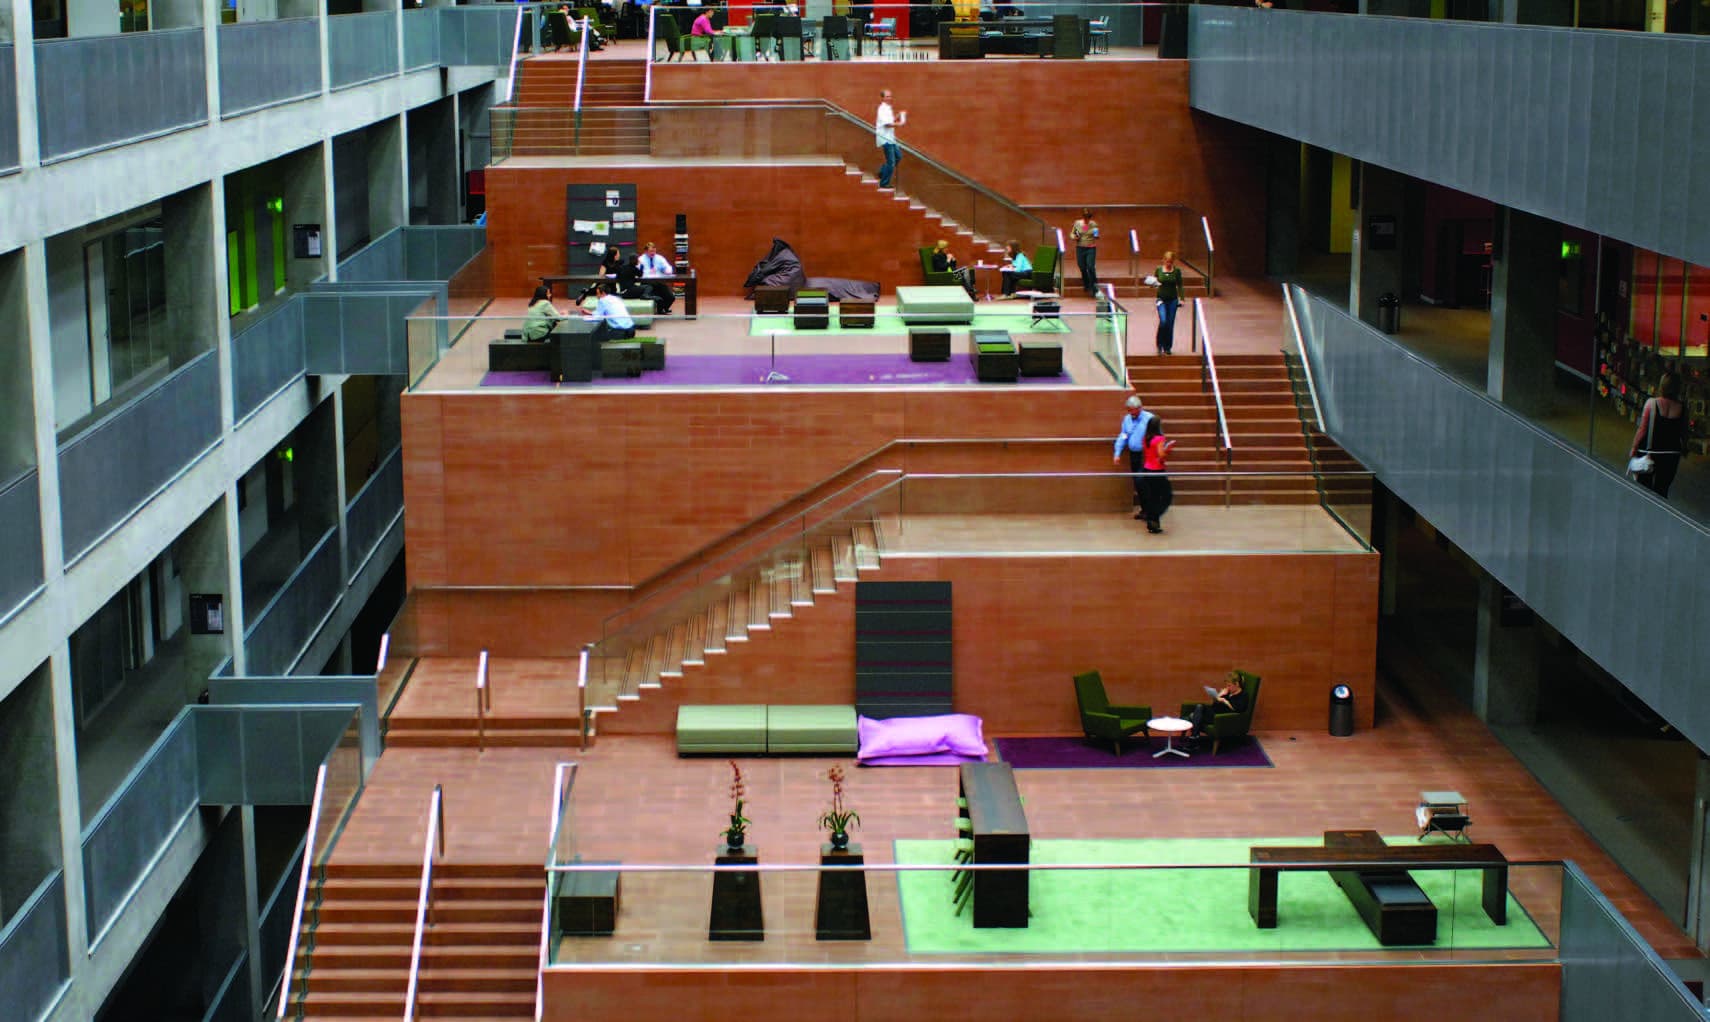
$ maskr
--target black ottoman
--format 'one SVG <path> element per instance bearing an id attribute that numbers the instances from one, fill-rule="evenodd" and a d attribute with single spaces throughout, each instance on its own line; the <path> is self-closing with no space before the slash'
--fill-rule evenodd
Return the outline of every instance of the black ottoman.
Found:
<path id="1" fill-rule="evenodd" d="M 911 362 L 947 362 L 950 358 L 950 338 L 949 331 L 941 328 L 909 328 L 909 349 Z"/>

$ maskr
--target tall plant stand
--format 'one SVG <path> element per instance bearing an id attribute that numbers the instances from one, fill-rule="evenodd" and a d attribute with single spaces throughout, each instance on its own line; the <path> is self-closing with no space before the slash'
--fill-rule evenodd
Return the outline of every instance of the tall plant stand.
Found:
<path id="1" fill-rule="evenodd" d="M 834 849 L 830 844 L 822 844 L 820 855 L 821 869 L 818 875 L 818 893 L 815 921 L 817 940 L 871 940 L 871 933 L 863 855 L 861 845 L 852 844 L 843 850 Z"/>
<path id="2" fill-rule="evenodd" d="M 764 941 L 764 930 L 760 875 L 758 871 L 719 870 L 714 873 L 708 939 L 715 941 Z M 714 857 L 717 866 L 745 865 L 753 866 L 758 864 L 758 849 L 752 845 L 733 850 L 722 843 Z"/>

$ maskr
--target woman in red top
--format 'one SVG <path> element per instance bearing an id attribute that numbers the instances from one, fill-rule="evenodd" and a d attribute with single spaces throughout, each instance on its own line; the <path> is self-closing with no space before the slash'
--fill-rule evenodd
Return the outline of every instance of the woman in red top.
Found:
<path id="1" fill-rule="evenodd" d="M 1173 501 L 1173 488 L 1165 472 L 1168 453 L 1176 442 L 1164 437 L 1159 419 L 1153 417 L 1146 425 L 1143 452 L 1143 470 L 1139 480 L 1143 495 L 1142 504 L 1149 533 L 1162 533 L 1161 518 Z"/>

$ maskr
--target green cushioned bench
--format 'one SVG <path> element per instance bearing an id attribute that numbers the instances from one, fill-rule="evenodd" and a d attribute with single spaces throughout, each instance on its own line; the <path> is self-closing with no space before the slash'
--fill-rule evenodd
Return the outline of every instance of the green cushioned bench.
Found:
<path id="1" fill-rule="evenodd" d="M 856 710 L 851 705 L 742 705 L 682 705 L 678 710 L 677 741 L 679 755 L 734 754 L 795 754 L 854 755 L 858 747 Z"/>
<path id="2" fill-rule="evenodd" d="M 957 286 L 905 286 L 897 288 L 898 314 L 905 323 L 912 325 L 937 324 L 965 325 L 972 323 L 975 313 L 975 303 L 962 288 Z"/>

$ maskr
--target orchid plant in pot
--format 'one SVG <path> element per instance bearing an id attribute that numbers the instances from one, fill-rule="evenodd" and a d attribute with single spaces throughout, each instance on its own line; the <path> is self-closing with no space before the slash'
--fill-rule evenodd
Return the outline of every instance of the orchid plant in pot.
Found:
<path id="1" fill-rule="evenodd" d="M 720 832 L 726 839 L 728 848 L 736 850 L 745 846 L 745 831 L 751 821 L 742 815 L 745 802 L 745 781 L 739 765 L 733 760 L 728 761 L 733 773 L 729 791 L 733 801 L 733 806 L 729 815 L 729 826 Z"/>
<path id="2" fill-rule="evenodd" d="M 848 829 L 853 825 L 859 825 L 860 818 L 857 812 L 846 807 L 844 801 L 844 786 L 845 775 L 841 765 L 835 765 L 825 775 L 832 785 L 832 805 L 818 817 L 817 825 L 830 833 L 830 846 L 839 851 L 846 849 L 849 843 Z"/>

